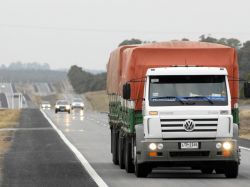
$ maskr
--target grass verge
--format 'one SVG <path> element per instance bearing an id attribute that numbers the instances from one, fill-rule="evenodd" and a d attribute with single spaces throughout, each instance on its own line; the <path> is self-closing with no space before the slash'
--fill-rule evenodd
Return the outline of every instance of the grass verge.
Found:
<path id="1" fill-rule="evenodd" d="M 20 110 L 0 110 L 0 130 L 2 130 L 6 128 L 13 128 L 17 126 L 19 122 L 20 114 Z M 8 130 L 6 131 L 0 131 L 0 151 L 1 155 L 4 155 L 9 149 L 11 145 L 14 134 L 14 132 L 12 131 L 8 131 Z M 0 157 L 0 164 L 2 164 L 2 161 L 3 157 Z M 1 166 L 0 168 L 2 168 Z"/>
<path id="2" fill-rule="evenodd" d="M 42 102 L 43 101 L 49 101 L 52 107 L 53 106 L 54 106 L 57 100 L 60 99 L 60 95 L 58 94 L 53 94 L 51 95 L 43 96 L 33 95 L 32 100 L 33 104 L 34 103 L 38 108 Z"/>
<path id="3" fill-rule="evenodd" d="M 103 91 L 88 92 L 84 94 L 86 98 L 90 103 L 92 106 L 93 110 L 95 110 L 101 112 L 108 112 L 108 97 L 105 90 L 101 90 Z"/>
<path id="4" fill-rule="evenodd" d="M 241 110 L 240 113 L 240 137 L 243 138 L 250 139 L 250 110 L 244 109 L 245 110 Z"/>

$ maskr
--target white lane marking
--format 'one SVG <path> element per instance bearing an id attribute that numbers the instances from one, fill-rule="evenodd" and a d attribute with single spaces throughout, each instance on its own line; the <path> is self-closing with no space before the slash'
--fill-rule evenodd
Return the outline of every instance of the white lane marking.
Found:
<path id="1" fill-rule="evenodd" d="M 246 148 L 246 147 L 239 146 L 239 148 L 245 150 L 250 151 L 250 148 Z"/>
<path id="2" fill-rule="evenodd" d="M 39 127 L 41 128 L 37 127 L 39 128 L 4 128 L 0 129 L 0 132 L 5 131 L 30 131 L 45 130 L 53 130 L 53 128 L 49 127 Z"/>
<path id="3" fill-rule="evenodd" d="M 71 150 L 76 156 L 79 160 L 83 166 L 92 178 L 97 184 L 100 187 L 108 187 L 108 186 L 103 180 L 92 167 L 87 160 L 80 152 L 66 137 L 62 132 L 63 131 L 59 130 L 49 117 L 48 117 L 44 111 L 40 110 L 44 116 L 55 130 L 58 134 L 60 137 L 64 142 Z"/>

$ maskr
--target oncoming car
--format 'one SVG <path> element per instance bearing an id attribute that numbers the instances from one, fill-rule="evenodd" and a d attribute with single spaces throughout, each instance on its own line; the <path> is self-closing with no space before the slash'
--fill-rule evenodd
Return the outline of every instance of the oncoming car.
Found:
<path id="1" fill-rule="evenodd" d="M 60 112 L 66 112 L 70 113 L 70 105 L 68 101 L 64 100 L 60 100 L 56 102 L 55 109 L 55 113 Z"/>
<path id="2" fill-rule="evenodd" d="M 72 100 L 71 107 L 72 111 L 73 109 L 78 108 L 82 110 L 84 109 L 84 104 L 82 99 L 80 98 L 75 98 Z"/>
<path id="3" fill-rule="evenodd" d="M 51 108 L 51 104 L 47 101 L 42 101 L 40 106 L 42 110 L 43 109 L 50 109 Z"/>

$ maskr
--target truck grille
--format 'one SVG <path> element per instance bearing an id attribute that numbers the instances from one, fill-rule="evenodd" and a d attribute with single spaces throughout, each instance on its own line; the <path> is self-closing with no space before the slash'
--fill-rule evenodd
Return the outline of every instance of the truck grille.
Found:
<path id="1" fill-rule="evenodd" d="M 163 136 L 163 138 L 193 138 L 191 137 L 199 138 L 197 137 L 204 138 L 208 138 L 215 137 L 217 132 L 218 120 L 218 118 L 210 118 L 208 119 L 162 119 L 160 120 L 161 124 L 161 129 Z M 187 120 L 191 120 L 193 121 L 195 125 L 193 130 L 191 131 L 186 131 L 184 127 L 184 122 Z"/>
<path id="2" fill-rule="evenodd" d="M 209 151 L 181 151 L 179 152 L 170 152 L 170 156 L 173 157 L 208 157 L 209 155 Z"/>

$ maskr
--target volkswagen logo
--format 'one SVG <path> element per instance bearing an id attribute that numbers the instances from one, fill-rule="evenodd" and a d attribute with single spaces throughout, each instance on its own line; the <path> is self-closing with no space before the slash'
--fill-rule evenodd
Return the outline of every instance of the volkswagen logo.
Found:
<path id="1" fill-rule="evenodd" d="M 189 120 L 186 120 L 183 124 L 184 129 L 189 132 L 193 131 L 195 127 L 195 124 L 193 120 L 187 119 Z"/>

